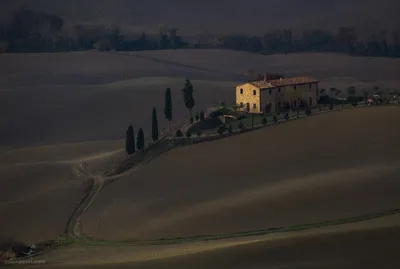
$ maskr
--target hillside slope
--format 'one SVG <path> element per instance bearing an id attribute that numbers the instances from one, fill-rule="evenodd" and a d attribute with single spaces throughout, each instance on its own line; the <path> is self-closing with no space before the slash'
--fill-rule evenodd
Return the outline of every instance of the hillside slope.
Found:
<path id="1" fill-rule="evenodd" d="M 397 208 L 400 202 L 398 194 L 400 187 L 400 162 L 398 137 L 400 133 L 400 128 L 396 123 L 400 107 L 383 107 L 340 111 L 293 122 L 218 141 L 186 147 L 169 152 L 133 174 L 120 179 L 103 190 L 83 219 L 83 231 L 92 236 L 109 239 L 142 239 L 217 234 L 294 225 L 358 216 Z M 371 122 L 377 123 L 371 128 Z"/>

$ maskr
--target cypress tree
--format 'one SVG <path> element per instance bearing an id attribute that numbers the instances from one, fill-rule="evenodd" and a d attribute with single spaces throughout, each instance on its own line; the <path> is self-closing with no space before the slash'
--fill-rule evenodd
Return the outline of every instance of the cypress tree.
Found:
<path id="1" fill-rule="evenodd" d="M 200 112 L 199 118 L 200 116 L 200 121 L 204 121 L 205 119 L 204 111 L 202 109 Z"/>
<path id="2" fill-rule="evenodd" d="M 193 86 L 190 81 L 189 79 L 186 79 L 185 85 L 183 89 L 182 89 L 184 100 L 185 106 L 189 109 L 190 113 L 190 117 L 192 117 L 192 109 L 195 105 L 195 101 L 193 95 Z"/>
<path id="3" fill-rule="evenodd" d="M 171 89 L 169 88 L 167 88 L 165 94 L 165 100 L 164 115 L 167 120 L 168 118 L 169 124 L 169 130 L 170 128 L 170 124 L 172 120 L 172 104 Z"/>
<path id="4" fill-rule="evenodd" d="M 153 141 L 159 140 L 158 139 L 159 135 L 158 122 L 156 109 L 157 108 L 153 107 L 152 116 L 152 137 Z"/>
<path id="5" fill-rule="evenodd" d="M 129 125 L 129 126 L 126 132 L 126 142 L 125 146 L 126 152 L 130 155 L 134 153 L 135 151 L 135 143 L 134 130 L 132 125 Z"/>
<path id="6" fill-rule="evenodd" d="M 138 150 L 142 151 L 144 148 L 144 133 L 142 128 L 140 128 L 138 132 L 137 139 L 137 144 L 136 142 L 137 148 Z"/>

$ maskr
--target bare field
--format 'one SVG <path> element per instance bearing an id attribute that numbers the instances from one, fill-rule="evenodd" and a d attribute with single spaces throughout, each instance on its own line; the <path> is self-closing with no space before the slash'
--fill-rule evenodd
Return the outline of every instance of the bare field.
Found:
<path id="1" fill-rule="evenodd" d="M 164 92 L 167 87 L 171 87 L 173 92 L 174 112 L 174 121 L 178 122 L 188 117 L 188 111 L 184 106 L 180 91 L 186 77 L 192 80 L 196 93 L 196 111 L 213 105 L 222 100 L 234 102 L 234 85 L 244 79 L 243 75 L 251 68 L 257 71 L 281 72 L 287 75 L 311 75 L 321 80 L 321 86 L 329 88 L 333 86 L 343 88 L 354 84 L 357 88 L 369 87 L 377 84 L 385 88 L 400 88 L 400 82 L 397 71 L 400 66 L 400 59 L 365 58 L 334 54 L 325 54 L 311 53 L 267 56 L 240 52 L 217 50 L 176 50 L 172 51 L 153 51 L 129 53 L 107 53 L 85 52 L 33 54 L 0 54 L 0 150 L 72 142 L 82 142 L 100 140 L 115 140 L 123 138 L 128 124 L 132 123 L 136 128 L 143 127 L 147 134 L 149 131 L 152 105 L 157 106 L 162 128 L 167 125 L 162 115 Z"/>
<path id="2" fill-rule="evenodd" d="M 83 181 L 75 176 L 72 171 L 70 165 L 51 163 L 46 164 L 33 164 L 0 166 L 0 241 L 12 239 L 18 242 L 31 243 L 35 243 L 47 240 L 52 240 L 64 232 L 68 219 L 84 194 L 85 188 Z"/>
<path id="3" fill-rule="evenodd" d="M 400 88 L 400 82 L 398 78 L 398 70 L 400 67 L 400 59 L 377 58 L 367 57 L 354 57 L 343 54 L 327 53 L 302 53 L 282 55 L 273 55 L 265 56 L 256 54 L 223 50 L 182 50 L 174 51 L 154 51 L 150 52 L 146 51 L 133 53 L 145 59 L 156 59 L 160 62 L 172 65 L 179 63 L 181 65 L 194 65 L 199 68 L 207 68 L 221 71 L 227 73 L 245 74 L 250 69 L 259 72 L 282 73 L 288 76 L 313 76 L 321 81 L 321 87 L 336 87 L 340 88 L 344 91 L 348 86 L 353 85 L 359 88 L 365 88 L 370 89 L 375 85 L 379 85 L 383 88 Z"/>
<path id="4" fill-rule="evenodd" d="M 250 68 L 260 71 L 281 72 L 287 75 L 311 75 L 321 80 L 322 87 L 344 87 L 354 85 L 360 88 L 377 84 L 385 87 L 400 88 L 398 76 L 399 59 L 360 58 L 331 54 L 297 54 L 266 56 L 231 51 L 209 50 L 140 51 L 133 55 L 89 52 L 34 54 L 0 54 L 0 191 L 1 237 L 12 237 L 27 243 L 53 239 L 62 232 L 70 215 L 84 194 L 85 184 L 72 173 L 71 165 L 82 160 L 95 161 L 91 168 L 99 170 L 123 149 L 123 139 L 128 124 L 133 124 L 136 130 L 142 126 L 149 135 L 152 105 L 157 107 L 161 130 L 168 126 L 162 115 L 164 92 L 167 87 L 172 87 L 175 123 L 188 118 L 188 111 L 184 106 L 180 91 L 187 76 L 195 86 L 196 110 L 212 106 L 222 100 L 234 102 L 234 85 L 244 79 L 243 74 Z M 300 121 L 229 139 L 181 149 L 170 152 L 145 168 L 106 187 L 83 219 L 83 230 L 90 235 L 113 239 L 148 238 L 234 232 L 248 229 L 274 227 L 351 216 L 394 208 L 399 204 L 398 165 L 398 128 L 395 124 L 399 113 L 395 108 L 384 108 L 341 112 Z"/>
<path id="5" fill-rule="evenodd" d="M 48 266 L 38 266 L 38 268 L 151 268 L 164 268 L 168 267 L 177 268 L 245 268 L 332 268 L 398 268 L 397 238 L 399 234 L 399 214 L 332 227 L 326 227 L 307 230 L 246 237 L 207 241 L 202 241 L 172 245 L 134 246 L 130 244 L 80 246 L 82 245 L 72 245 L 52 251 L 38 258 L 45 258 Z"/>
<path id="6" fill-rule="evenodd" d="M 217 234 L 318 222 L 367 214 L 398 208 L 400 201 L 398 194 L 400 190 L 400 145 L 398 141 L 400 128 L 397 124 L 400 107 L 376 107 L 341 111 L 313 117 L 221 140 L 178 149 L 167 153 L 132 175 L 120 179 L 103 190 L 83 218 L 83 231 L 92 236 L 108 239 L 142 239 Z"/>
<path id="7" fill-rule="evenodd" d="M 10 150 L 0 153 L 0 161 L 1 165 L 8 165 L 12 164 L 16 165 L 21 164 L 50 163 L 56 162 L 63 163 L 75 163 L 81 160 L 89 160 L 95 158 L 100 158 L 123 149 L 124 145 L 124 140 L 111 141 L 97 141 L 77 143 L 64 144 L 50 145 L 38 147 L 26 148 L 15 150 Z"/>
<path id="8" fill-rule="evenodd" d="M 174 107 L 174 121 L 178 122 L 189 117 L 189 112 L 184 106 L 183 100 L 180 91 L 184 83 L 184 78 L 174 78 L 158 77 L 153 79 L 147 78 L 136 79 L 97 86 L 56 86 L 52 87 L 48 86 L 35 87 L 5 91 L 0 91 L 0 107 L 1 112 L 0 119 L 0 145 L 17 148 L 23 148 L 29 146 L 42 146 L 61 143 L 124 139 L 126 129 L 129 124 L 133 124 L 137 132 L 140 127 L 144 128 L 145 134 L 149 134 L 151 126 L 151 113 L 153 104 L 157 107 L 161 128 L 166 128 L 168 125 L 162 114 L 164 92 L 167 87 L 172 87 Z M 234 83 L 230 82 L 196 81 L 192 80 L 196 90 L 196 102 L 198 109 L 212 106 L 224 99 L 232 101 L 234 96 L 230 96 Z M 24 135 L 29 130 L 29 136 Z"/>

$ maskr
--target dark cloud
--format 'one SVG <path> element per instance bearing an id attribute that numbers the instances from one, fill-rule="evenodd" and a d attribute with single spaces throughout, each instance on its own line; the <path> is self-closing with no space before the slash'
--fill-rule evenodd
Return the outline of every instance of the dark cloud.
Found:
<path id="1" fill-rule="evenodd" d="M 297 28 L 335 28 L 342 25 L 352 25 L 357 27 L 362 31 L 366 29 L 371 30 L 383 28 L 392 28 L 400 26 L 400 19 L 396 11 L 400 5 L 398 0 L 337 0 L 333 1 L 315 0 L 236 0 L 226 1 L 206 0 L 198 1 L 176 0 L 71 0 L 0 0 L 0 15 L 4 17 L 6 13 L 20 6 L 24 6 L 35 9 L 58 14 L 70 22 L 98 23 L 107 22 L 134 30 L 155 30 L 159 24 L 178 27 L 186 32 L 202 31 L 217 32 L 234 32 L 261 33 L 270 29 L 286 27 Z"/>

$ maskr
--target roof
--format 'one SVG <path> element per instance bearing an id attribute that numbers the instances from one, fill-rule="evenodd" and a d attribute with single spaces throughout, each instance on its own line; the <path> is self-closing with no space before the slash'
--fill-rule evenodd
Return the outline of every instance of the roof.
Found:
<path id="1" fill-rule="evenodd" d="M 256 81 L 252 81 L 245 83 L 245 84 L 249 83 L 259 88 L 264 89 L 269 89 L 273 88 L 286 86 L 293 85 L 305 84 L 310 83 L 315 83 L 319 81 L 311 77 L 294 77 L 292 78 L 285 78 L 273 80 L 269 80 L 265 81 L 263 80 Z"/>

